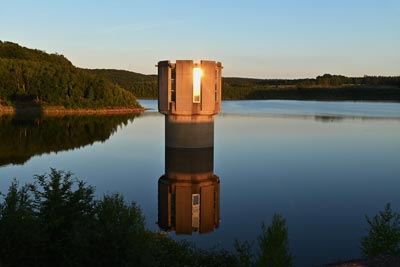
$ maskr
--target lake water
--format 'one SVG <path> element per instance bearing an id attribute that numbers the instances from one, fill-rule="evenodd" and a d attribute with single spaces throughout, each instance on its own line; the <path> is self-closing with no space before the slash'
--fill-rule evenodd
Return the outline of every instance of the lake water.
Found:
<path id="1" fill-rule="evenodd" d="M 400 211 L 400 103 L 285 101 L 225 101 L 221 113 L 215 117 L 214 133 L 213 170 L 219 178 L 219 226 L 208 234 L 177 235 L 172 231 L 168 233 L 175 238 L 191 240 L 201 247 L 216 247 L 232 249 L 234 241 L 256 240 L 261 231 L 261 222 L 269 224 L 274 213 L 279 213 L 286 219 L 289 233 L 290 248 L 295 258 L 295 266 L 310 266 L 345 259 L 360 257 L 359 241 L 366 229 L 365 213 L 371 216 L 382 210 L 386 202 L 391 202 L 394 210 Z M 137 201 L 145 216 L 148 229 L 158 231 L 158 180 L 165 172 L 164 116 L 156 112 L 157 101 L 141 100 L 144 106 L 155 109 L 138 116 L 128 115 L 23 119 L 4 116 L 0 118 L 0 191 L 6 191 L 12 179 L 16 176 L 22 183 L 32 181 L 33 174 L 49 173 L 49 167 L 71 171 L 78 177 L 95 186 L 99 197 L 105 192 L 120 192 L 129 200 Z"/>

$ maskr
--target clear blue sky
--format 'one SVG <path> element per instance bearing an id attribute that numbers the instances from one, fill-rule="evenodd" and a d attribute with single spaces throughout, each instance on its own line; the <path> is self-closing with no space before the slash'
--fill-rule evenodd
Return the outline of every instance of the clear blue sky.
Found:
<path id="1" fill-rule="evenodd" d="M 24 46 L 63 54 L 77 66 L 91 68 L 110 68 L 125 69 L 145 73 L 156 73 L 155 65 L 159 60 L 168 59 L 209 59 L 221 61 L 224 66 L 223 76 L 279 78 L 313 77 L 325 73 L 345 74 L 350 76 L 377 75 L 400 75 L 400 0 L 326 0 L 224 1 L 220 0 L 184 1 L 116 1 L 88 0 L 84 1 L 38 0 L 0 0 L 0 40 L 17 42 Z"/>

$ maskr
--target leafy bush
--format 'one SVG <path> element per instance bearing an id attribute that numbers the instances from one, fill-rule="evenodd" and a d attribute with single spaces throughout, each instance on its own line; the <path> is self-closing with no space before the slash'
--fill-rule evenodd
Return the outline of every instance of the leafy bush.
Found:
<path id="1" fill-rule="evenodd" d="M 200 249 L 187 242 L 178 242 L 160 233 L 149 231 L 145 229 L 143 216 L 138 206 L 134 203 L 127 204 L 123 197 L 118 194 L 105 195 L 101 200 L 94 200 L 94 188 L 73 177 L 71 173 L 52 169 L 49 174 L 38 175 L 34 176 L 34 182 L 20 187 L 15 179 L 0 204 L 0 266 L 217 266 L 243 266 L 235 255 L 225 250 L 206 250 Z"/>
<path id="2" fill-rule="evenodd" d="M 391 255 L 400 255 L 400 214 L 392 211 L 390 203 L 387 203 L 385 207 L 384 211 L 380 211 L 378 215 L 376 215 L 371 219 L 366 215 L 366 219 L 369 226 L 368 235 L 362 238 L 361 245 L 362 253 L 366 256 Z"/>
<path id="3" fill-rule="evenodd" d="M 292 262 L 293 258 L 289 251 L 288 230 L 287 232 L 286 222 L 284 218 L 278 214 L 274 214 L 271 225 L 267 229 L 265 225 L 266 224 L 262 224 L 262 232 L 258 239 L 260 250 L 259 259 L 258 257 L 257 264 L 258 266 L 267 267 L 287 267 L 292 266 Z"/>
<path id="4" fill-rule="evenodd" d="M 127 205 L 122 196 L 116 194 L 104 196 L 101 200 L 94 200 L 94 188 L 77 179 L 73 178 L 71 173 L 51 169 L 50 174 L 38 175 L 34 177 L 35 182 L 18 189 L 18 183 L 14 180 L 0 207 L 0 266 L 122 266 L 135 263 L 140 256 L 142 247 L 136 243 L 143 239 L 144 233 L 144 220 L 140 210 L 134 203 Z"/>
<path id="5" fill-rule="evenodd" d="M 262 266 L 291 266 L 292 258 L 288 249 L 288 234 L 284 219 L 276 213 L 269 228 L 262 224 L 262 233 L 259 238 L 260 254 L 256 261 L 252 251 L 253 242 L 235 243 L 236 253 L 220 249 L 201 249 L 190 243 L 184 241 L 178 242 L 163 234 L 145 230 L 145 220 L 140 209 L 134 202 L 128 204 L 120 194 L 104 195 L 99 201 L 94 198 L 94 188 L 75 178 L 68 172 L 51 169 L 50 174 L 34 175 L 34 182 L 20 187 L 16 179 L 12 182 L 0 205 L 0 266 L 186 266 L 245 267 L 257 265 Z"/>

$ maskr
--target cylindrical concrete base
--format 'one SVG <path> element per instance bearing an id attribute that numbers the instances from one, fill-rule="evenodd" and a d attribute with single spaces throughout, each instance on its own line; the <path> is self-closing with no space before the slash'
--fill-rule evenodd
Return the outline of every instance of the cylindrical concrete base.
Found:
<path id="1" fill-rule="evenodd" d="M 199 148 L 214 147 L 214 117 L 212 116 L 194 115 L 190 116 L 174 115 L 166 115 L 165 118 L 165 145 L 169 147 L 180 148 Z"/>

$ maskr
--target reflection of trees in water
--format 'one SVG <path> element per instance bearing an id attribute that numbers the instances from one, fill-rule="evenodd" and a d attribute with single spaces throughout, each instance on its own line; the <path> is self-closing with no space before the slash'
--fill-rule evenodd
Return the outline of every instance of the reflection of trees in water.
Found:
<path id="1" fill-rule="evenodd" d="M 317 121 L 329 123 L 332 122 L 338 122 L 342 121 L 346 119 L 347 118 L 343 116 L 339 116 L 323 115 L 318 115 L 313 117 Z"/>
<path id="2" fill-rule="evenodd" d="M 73 149 L 82 147 L 98 141 L 104 142 L 117 130 L 119 125 L 125 125 L 134 119 L 135 115 L 127 114 L 121 115 L 96 115 L 74 116 L 38 117 L 0 116 L 0 166 L 8 164 L 23 164 L 33 156 L 47 153 Z"/>

